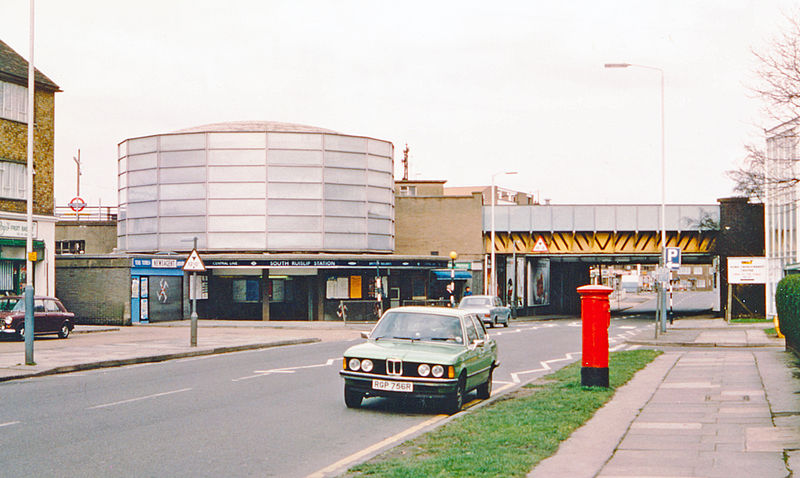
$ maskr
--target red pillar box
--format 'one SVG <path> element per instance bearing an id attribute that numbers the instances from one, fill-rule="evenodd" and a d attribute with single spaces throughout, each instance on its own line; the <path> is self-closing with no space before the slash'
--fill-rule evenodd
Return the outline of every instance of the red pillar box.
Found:
<path id="1" fill-rule="evenodd" d="M 609 387 L 609 371 L 608 367 L 609 353 L 608 329 L 610 324 L 610 311 L 609 296 L 613 289 L 609 287 L 593 285 L 589 285 L 576 288 L 581 297 L 582 339 L 582 356 L 581 385 L 586 386 L 594 386 Z"/>

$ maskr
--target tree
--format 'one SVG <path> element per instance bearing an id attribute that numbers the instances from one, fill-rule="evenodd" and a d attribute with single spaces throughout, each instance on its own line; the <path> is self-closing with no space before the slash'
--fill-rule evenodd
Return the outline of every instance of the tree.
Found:
<path id="1" fill-rule="evenodd" d="M 750 86 L 750 90 L 763 101 L 763 109 L 766 117 L 771 121 L 770 128 L 763 130 L 775 141 L 791 142 L 792 147 L 781 149 L 790 153 L 782 157 L 782 161 L 771 161 L 769 170 L 765 170 L 767 156 L 764 147 L 753 145 L 746 145 L 743 166 L 738 169 L 727 172 L 728 176 L 735 181 L 735 191 L 752 199 L 763 200 L 765 183 L 771 189 L 781 189 L 794 186 L 800 180 L 795 173 L 797 159 L 796 154 L 796 127 L 800 125 L 800 21 L 795 17 L 786 16 L 786 27 L 773 39 L 766 52 L 752 51 L 758 63 L 755 73 L 757 78 L 756 84 Z"/>

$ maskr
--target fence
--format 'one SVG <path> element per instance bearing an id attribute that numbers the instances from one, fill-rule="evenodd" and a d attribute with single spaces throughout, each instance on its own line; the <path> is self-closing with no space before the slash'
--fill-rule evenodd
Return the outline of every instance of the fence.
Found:
<path id="1" fill-rule="evenodd" d="M 118 206 L 87 206 L 79 211 L 75 211 L 71 207 L 65 206 L 55 206 L 55 214 L 60 220 L 73 221 L 117 221 Z"/>

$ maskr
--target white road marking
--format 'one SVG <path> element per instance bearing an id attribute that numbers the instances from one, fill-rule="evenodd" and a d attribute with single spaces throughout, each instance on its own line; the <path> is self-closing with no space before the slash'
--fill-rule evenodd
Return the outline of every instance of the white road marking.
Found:
<path id="1" fill-rule="evenodd" d="M 327 360 L 325 364 L 318 364 L 302 366 L 290 367 L 266 370 L 255 370 L 252 375 L 231 379 L 235 382 L 277 374 L 291 374 L 298 370 L 299 370 L 332 366 L 336 362 L 341 360 L 341 358 L 332 358 Z"/>
<path id="2" fill-rule="evenodd" d="M 14 425 L 21 423 L 20 421 L 11 421 L 13 422 L 0 423 L 0 427 L 2 427 Z"/>
<path id="3" fill-rule="evenodd" d="M 562 361 L 573 360 L 577 356 L 581 355 L 581 352 L 574 352 L 572 353 L 567 353 L 564 357 L 540 362 L 542 366 L 541 368 L 511 373 L 512 380 L 516 383 L 521 383 L 519 376 L 525 374 L 548 371 L 552 370 L 549 364 Z"/>
<path id="4" fill-rule="evenodd" d="M 98 405 L 87 408 L 88 410 L 95 409 L 105 408 L 123 404 L 125 404 L 143 400 L 160 397 L 164 396 L 188 391 L 192 390 L 192 388 L 186 388 L 182 389 L 154 394 L 141 397 L 138 397 L 125 400 Z"/>
<path id="5" fill-rule="evenodd" d="M 399 443 L 407 437 L 418 431 L 434 424 L 448 417 L 448 415 L 437 415 L 421 423 L 389 437 L 382 441 L 372 445 L 338 461 L 314 473 L 310 474 L 307 478 L 321 478 L 339 469 L 345 469 L 351 464 L 370 454 L 375 452 L 383 448 Z"/>

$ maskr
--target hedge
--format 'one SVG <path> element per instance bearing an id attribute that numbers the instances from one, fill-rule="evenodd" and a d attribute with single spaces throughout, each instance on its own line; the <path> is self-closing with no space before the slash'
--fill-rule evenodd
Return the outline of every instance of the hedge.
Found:
<path id="1" fill-rule="evenodd" d="M 775 298 L 780 331 L 786 338 L 786 346 L 800 354 L 800 274 L 786 275 L 777 285 Z"/>

